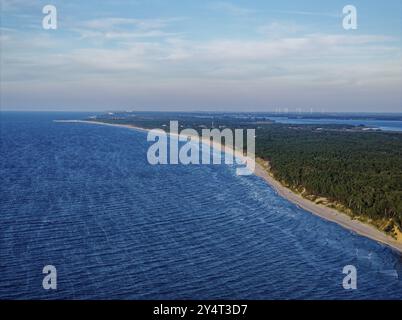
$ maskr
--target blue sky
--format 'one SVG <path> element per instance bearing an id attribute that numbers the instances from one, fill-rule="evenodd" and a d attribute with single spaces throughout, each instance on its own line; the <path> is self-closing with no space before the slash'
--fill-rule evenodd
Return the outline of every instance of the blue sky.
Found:
<path id="1" fill-rule="evenodd" d="M 277 110 L 328 111 L 402 112 L 402 0 L 376 1 L 371 0 L 359 1 L 229 1 L 155 0 L 111 1 L 1 0 L 1 108 L 11 110 L 193 110 L 273 111 Z M 47 4 L 56 5 L 58 16 L 58 30 L 44 30 L 42 26 L 42 7 Z M 343 30 L 342 25 L 342 9 L 347 3 L 357 7 L 358 30 Z"/>

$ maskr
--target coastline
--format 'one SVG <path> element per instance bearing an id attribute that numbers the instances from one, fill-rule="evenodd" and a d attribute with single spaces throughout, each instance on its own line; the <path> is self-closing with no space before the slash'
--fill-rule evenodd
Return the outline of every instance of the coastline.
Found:
<path id="1" fill-rule="evenodd" d="M 337 224 L 349 230 L 367 238 L 371 239 L 388 246 L 402 254 L 402 242 L 399 242 L 390 236 L 379 230 L 375 226 L 353 219 L 344 213 L 320 204 L 317 204 L 303 197 L 284 186 L 272 176 L 266 168 L 255 160 L 255 175 L 263 179 L 277 192 L 277 194 L 307 211 L 326 220 Z M 65 123 L 81 123 L 120 127 L 147 132 L 151 130 L 131 125 L 106 123 L 101 121 L 79 120 L 54 120 L 54 122 Z M 223 151 L 232 153 L 234 156 L 249 160 L 240 152 L 229 147 L 225 147 L 220 143 L 205 141 L 201 138 L 201 143 L 210 143 L 213 148 Z"/>

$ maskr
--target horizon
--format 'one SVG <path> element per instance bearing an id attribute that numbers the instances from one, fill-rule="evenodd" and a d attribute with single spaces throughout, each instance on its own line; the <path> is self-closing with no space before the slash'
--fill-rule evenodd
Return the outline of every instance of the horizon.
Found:
<path id="1" fill-rule="evenodd" d="M 41 25 L 46 14 L 41 11 L 48 1 L 1 0 L 1 94 L 0 107 L 10 111 L 82 111 L 86 112 L 119 111 L 122 105 L 127 109 L 138 109 L 142 111 L 219 112 L 273 112 L 277 109 L 324 113 L 342 112 L 369 113 L 402 113 L 402 99 L 402 1 L 392 0 L 386 2 L 356 0 L 352 3 L 357 9 L 357 30 L 345 30 L 342 26 L 344 1 L 337 0 L 327 3 L 312 0 L 303 2 L 288 0 L 276 3 L 261 1 L 225 1 L 213 0 L 202 3 L 195 1 L 118 1 L 86 2 L 53 0 L 52 4 L 57 10 L 57 30 L 46 30 Z"/>
<path id="2" fill-rule="evenodd" d="M 274 114 L 282 116 L 291 115 L 360 115 L 384 115 L 401 116 L 402 112 L 397 111 L 393 112 L 381 112 L 349 111 L 344 111 L 340 112 L 334 111 L 326 111 L 322 112 L 318 111 L 314 112 L 302 111 L 303 112 L 293 111 L 286 112 L 266 111 L 263 110 L 259 111 L 247 111 L 225 110 L 201 110 L 197 109 L 191 110 L 181 110 L 175 109 L 167 111 L 154 109 L 140 110 L 141 109 L 135 110 L 107 109 L 105 110 L 76 110 L 72 109 L 68 110 L 38 110 L 20 109 L 16 110 L 8 109 L 0 109 L 0 112 L 11 112 L 22 113 L 26 112 L 33 113 L 79 113 L 148 113 L 146 112 L 153 113 L 209 113 L 207 114 L 215 113 L 219 114 L 223 113 L 227 113 L 231 114 L 233 113 L 248 114 Z"/>

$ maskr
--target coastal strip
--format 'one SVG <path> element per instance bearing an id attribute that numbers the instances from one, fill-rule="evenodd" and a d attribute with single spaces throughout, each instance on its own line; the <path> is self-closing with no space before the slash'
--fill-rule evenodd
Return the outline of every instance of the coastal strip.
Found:
<path id="1" fill-rule="evenodd" d="M 373 226 L 357 220 L 354 220 L 347 215 L 337 210 L 311 201 L 294 192 L 283 185 L 272 176 L 269 171 L 256 161 L 255 166 L 255 174 L 265 180 L 277 193 L 277 194 L 303 209 L 328 221 L 333 222 L 347 229 L 360 235 L 371 239 L 388 246 L 402 254 L 402 243 L 397 241 L 390 236 L 377 229 Z M 55 122 L 68 123 L 78 123 L 93 124 L 126 128 L 145 132 L 149 132 L 151 130 L 131 125 L 106 123 L 100 121 L 78 120 L 54 120 Z M 242 153 L 227 146 L 225 147 L 221 143 L 206 141 L 200 141 L 203 143 L 210 143 L 215 150 L 229 152 L 237 157 L 246 158 Z"/>

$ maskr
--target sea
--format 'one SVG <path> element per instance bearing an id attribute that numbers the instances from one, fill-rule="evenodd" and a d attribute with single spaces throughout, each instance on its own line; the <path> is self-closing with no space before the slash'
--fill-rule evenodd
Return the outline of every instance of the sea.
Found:
<path id="1" fill-rule="evenodd" d="M 263 180 L 256 176 L 237 176 L 235 165 L 149 165 L 146 154 L 150 144 L 147 140 L 147 133 L 124 128 L 80 123 L 58 123 L 53 120 L 82 119 L 94 114 L 77 113 L 1 112 L 0 196 L 0 299 L 243 299 L 402 299 L 402 256 L 387 246 L 361 236 L 309 213 L 281 197 Z M 44 267 L 50 265 L 57 270 L 57 288 L 47 290 L 43 287 Z M 353 266 L 356 271 L 356 289 L 344 289 L 344 266 Z"/>

